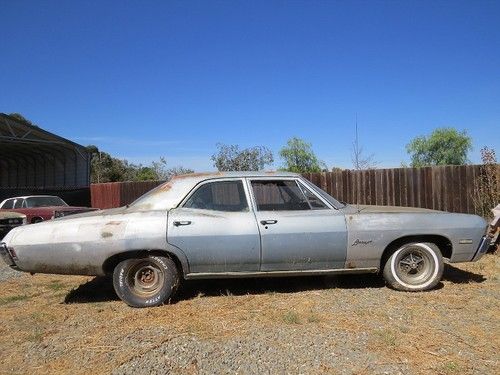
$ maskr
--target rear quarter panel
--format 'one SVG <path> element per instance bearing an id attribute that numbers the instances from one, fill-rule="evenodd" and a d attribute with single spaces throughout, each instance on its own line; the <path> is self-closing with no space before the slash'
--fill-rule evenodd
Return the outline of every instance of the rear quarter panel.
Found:
<path id="1" fill-rule="evenodd" d="M 450 262 L 462 262 L 471 260 L 485 232 L 487 223 L 480 216 L 439 212 L 399 213 L 360 213 L 346 214 L 346 220 L 348 231 L 347 260 L 346 268 L 371 267 L 379 267 L 384 250 L 394 241 L 402 237 L 424 235 L 440 235 L 450 240 L 453 248 Z M 473 241 L 467 244 L 461 244 L 460 240 L 464 239 Z"/>

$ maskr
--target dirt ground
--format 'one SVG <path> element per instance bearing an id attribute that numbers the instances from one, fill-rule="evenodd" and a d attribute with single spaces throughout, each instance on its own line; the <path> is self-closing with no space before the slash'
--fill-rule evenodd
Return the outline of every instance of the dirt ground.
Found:
<path id="1" fill-rule="evenodd" d="M 446 265 L 443 281 L 436 290 L 424 293 L 403 293 L 388 289 L 376 275 L 355 275 L 330 278 L 319 277 L 205 281 L 186 283 L 173 304 L 151 309 L 131 309 L 118 300 L 108 279 L 100 278 L 18 274 L 2 265 L 0 271 L 0 374 L 94 374 L 235 373 L 428 374 L 490 374 L 499 373 L 500 293 L 500 259 L 498 255 L 487 255 L 477 263 Z"/>

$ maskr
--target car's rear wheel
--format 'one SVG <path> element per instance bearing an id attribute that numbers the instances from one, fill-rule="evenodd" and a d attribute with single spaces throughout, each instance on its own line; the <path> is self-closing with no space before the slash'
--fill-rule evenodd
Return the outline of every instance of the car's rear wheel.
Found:
<path id="1" fill-rule="evenodd" d="M 126 259 L 119 263 L 115 268 L 113 274 L 113 282 L 114 288 L 119 298 L 132 307 L 148 307 L 161 305 L 169 301 L 176 291 L 179 283 L 179 272 L 173 260 L 167 257 L 155 255 L 150 255 L 142 258 Z"/>
<path id="2" fill-rule="evenodd" d="M 402 246 L 392 253 L 385 263 L 383 271 L 383 276 L 387 284 L 394 289 L 404 291 L 425 291 L 433 288 L 440 282 L 443 272 L 444 267 L 442 255 L 439 249 L 435 244 L 429 243 L 409 243 Z"/>

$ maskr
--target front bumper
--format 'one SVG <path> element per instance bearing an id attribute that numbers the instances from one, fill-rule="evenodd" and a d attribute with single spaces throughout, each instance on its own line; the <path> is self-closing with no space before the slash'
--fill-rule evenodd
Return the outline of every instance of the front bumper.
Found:
<path id="1" fill-rule="evenodd" d="M 0 243 L 0 256 L 6 264 L 12 267 L 16 267 L 16 264 L 14 260 L 5 243 Z"/>
<path id="2" fill-rule="evenodd" d="M 473 261 L 474 262 L 479 260 L 487 251 L 490 245 L 491 239 L 489 236 L 483 236 L 479 246 L 471 261 Z"/>

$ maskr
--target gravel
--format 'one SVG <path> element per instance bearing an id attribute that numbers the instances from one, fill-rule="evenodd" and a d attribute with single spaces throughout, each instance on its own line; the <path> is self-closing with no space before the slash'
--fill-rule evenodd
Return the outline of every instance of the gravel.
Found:
<path id="1" fill-rule="evenodd" d="M 478 263 L 446 266 L 443 281 L 437 289 L 426 293 L 403 293 L 388 289 L 376 275 L 356 275 L 333 278 L 310 277 L 298 278 L 196 281 L 185 284 L 173 304 L 152 309 L 131 309 L 117 299 L 109 279 L 58 275 L 31 275 L 14 271 L 4 265 L 0 267 L 0 373 L 99 374 L 202 374 L 223 373 L 246 374 L 307 374 L 311 373 L 358 374 L 492 374 L 499 365 L 500 257 L 488 254 Z"/>

